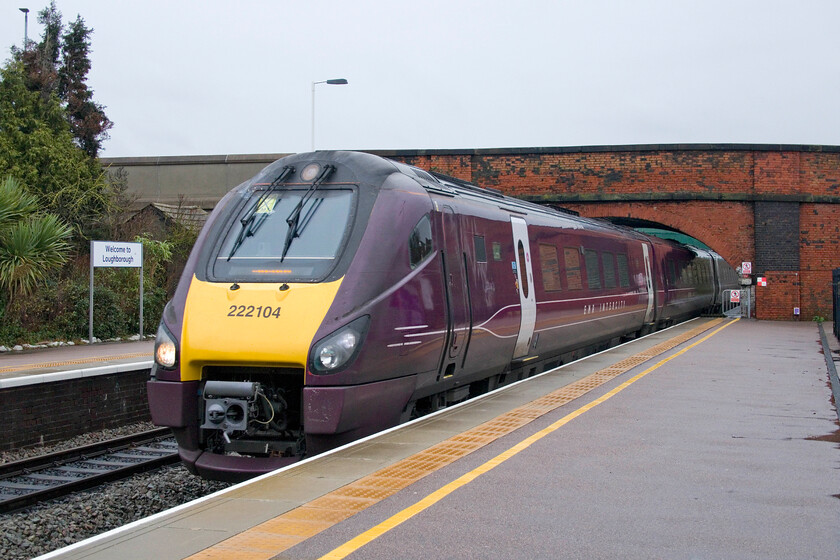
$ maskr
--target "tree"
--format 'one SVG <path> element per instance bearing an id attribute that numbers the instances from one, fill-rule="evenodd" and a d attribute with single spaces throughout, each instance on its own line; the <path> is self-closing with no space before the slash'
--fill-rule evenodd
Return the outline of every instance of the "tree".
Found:
<path id="1" fill-rule="evenodd" d="M 14 57 L 22 62 L 26 71 L 26 79 L 27 87 L 31 90 L 40 92 L 45 100 L 53 93 L 57 92 L 58 82 L 58 73 L 57 69 L 60 53 L 60 37 L 63 27 L 61 14 L 57 9 L 54 1 L 38 14 L 38 20 L 45 28 L 40 42 L 36 44 L 30 43 L 24 46 L 22 51 L 13 49 Z"/>
<path id="2" fill-rule="evenodd" d="M 103 141 L 108 138 L 108 131 L 113 125 L 104 112 L 104 107 L 93 101 L 93 93 L 86 84 L 87 76 L 91 66 L 89 57 L 91 29 L 86 27 L 82 18 L 78 16 L 63 37 L 62 50 L 62 64 L 58 71 L 58 95 L 66 104 L 67 115 L 73 135 L 83 151 L 93 158 L 97 157 Z"/>
<path id="3" fill-rule="evenodd" d="M 9 176 L 0 185 L 0 287 L 9 299 L 18 296 L 30 294 L 39 283 L 43 281 L 52 270 L 58 267 L 66 261 L 70 250 L 68 242 L 72 230 L 55 215 L 36 212 L 39 206 L 37 197 L 25 191 L 17 180 Z"/>
<path id="4" fill-rule="evenodd" d="M 45 101 L 55 92 L 65 110 L 71 132 L 78 146 L 91 158 L 96 158 L 104 141 L 108 139 L 108 131 L 114 125 L 104 113 L 104 106 L 93 101 L 93 91 L 89 89 L 86 82 L 91 66 L 90 57 L 91 35 L 93 30 L 86 27 L 80 15 L 69 26 L 65 34 L 61 14 L 53 0 L 50 5 L 39 13 L 38 21 L 45 27 L 40 43 L 31 48 L 27 47 L 22 51 L 15 51 L 16 57 L 24 64 L 27 88 L 39 92 Z"/>
<path id="5" fill-rule="evenodd" d="M 12 61 L 0 70 L 0 178 L 11 174 L 24 184 L 29 192 L 38 197 L 40 210 L 53 212 L 67 223 L 74 224 L 83 238 L 95 235 L 102 226 L 100 217 L 112 201 L 101 165 L 78 148 L 74 141 L 61 104 L 55 92 L 46 96 L 41 92 L 30 90 L 27 86 L 22 62 Z"/>

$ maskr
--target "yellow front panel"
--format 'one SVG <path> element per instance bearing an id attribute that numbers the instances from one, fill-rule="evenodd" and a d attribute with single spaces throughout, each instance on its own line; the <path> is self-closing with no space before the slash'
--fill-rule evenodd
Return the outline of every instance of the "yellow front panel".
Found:
<path id="1" fill-rule="evenodd" d="M 316 332 L 335 297 L 341 282 L 310 284 L 291 284 L 288 290 L 280 291 L 278 284 L 241 284 L 238 290 L 230 290 L 232 283 L 212 283 L 199 281 L 194 276 L 187 297 L 181 343 L 181 381 L 201 380 L 201 367 L 208 365 L 274 365 L 284 367 L 305 367 L 309 350 Z"/>

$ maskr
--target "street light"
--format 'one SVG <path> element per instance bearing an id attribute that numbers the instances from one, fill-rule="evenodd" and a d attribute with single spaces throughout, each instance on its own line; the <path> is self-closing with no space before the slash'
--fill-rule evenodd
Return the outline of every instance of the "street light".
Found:
<path id="1" fill-rule="evenodd" d="M 25 26 L 24 44 L 23 46 L 25 51 L 27 49 L 28 41 L 28 14 L 30 10 L 27 8 L 19 8 L 20 11 L 24 13 L 25 17 Z"/>
<path id="2" fill-rule="evenodd" d="M 312 151 L 315 151 L 315 87 L 317 84 L 338 85 L 344 85 L 348 84 L 348 80 L 343 78 L 339 79 L 330 79 L 323 81 L 312 82 L 311 89 L 311 147 Z"/>

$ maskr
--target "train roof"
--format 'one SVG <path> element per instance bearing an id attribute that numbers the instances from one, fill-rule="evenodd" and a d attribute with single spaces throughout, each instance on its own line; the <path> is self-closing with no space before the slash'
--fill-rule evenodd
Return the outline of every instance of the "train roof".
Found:
<path id="1" fill-rule="evenodd" d="M 568 210 L 544 206 L 505 195 L 500 190 L 479 186 L 464 180 L 436 172 L 423 170 L 417 167 L 390 160 L 402 173 L 413 177 L 428 193 L 455 198 L 455 197 L 487 203 L 497 206 L 501 209 L 517 214 L 528 214 L 541 215 L 555 219 L 559 218 L 567 222 L 570 227 L 577 229 L 597 229 L 623 235 L 631 235 L 638 239 L 646 239 L 646 236 L 630 228 L 613 224 L 605 220 L 582 217 L 576 213 Z"/>

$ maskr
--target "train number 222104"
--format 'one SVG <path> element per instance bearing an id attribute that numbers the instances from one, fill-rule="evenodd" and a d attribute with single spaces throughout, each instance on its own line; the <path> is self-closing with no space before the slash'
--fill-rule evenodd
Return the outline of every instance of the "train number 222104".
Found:
<path id="1" fill-rule="evenodd" d="M 232 317 L 236 317 L 271 318 L 280 318 L 281 307 L 243 305 L 231 305 L 227 316 Z"/>

